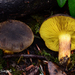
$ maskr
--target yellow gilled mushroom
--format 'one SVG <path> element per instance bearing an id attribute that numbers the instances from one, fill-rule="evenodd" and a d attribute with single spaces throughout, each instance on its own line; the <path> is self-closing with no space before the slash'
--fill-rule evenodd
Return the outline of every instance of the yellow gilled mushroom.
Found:
<path id="1" fill-rule="evenodd" d="M 7 21 L 0 23 L 0 49 L 3 49 L 5 53 L 16 52 L 20 52 L 27 48 L 28 47 L 33 43 L 34 37 L 33 33 L 29 26 L 24 23 L 20 21 L 14 20 L 10 20 L 8 21 Z"/>
<path id="2" fill-rule="evenodd" d="M 59 53 L 58 58 L 61 64 L 65 63 L 65 62 L 69 60 L 67 59 L 69 59 L 71 54 L 71 50 L 74 50 L 75 48 L 75 19 L 72 18 L 72 17 L 59 14 L 57 15 L 55 15 L 51 17 L 44 21 L 40 28 L 40 31 L 39 32 L 41 37 L 45 42 L 46 46 L 50 49 L 54 51 L 58 51 Z"/>

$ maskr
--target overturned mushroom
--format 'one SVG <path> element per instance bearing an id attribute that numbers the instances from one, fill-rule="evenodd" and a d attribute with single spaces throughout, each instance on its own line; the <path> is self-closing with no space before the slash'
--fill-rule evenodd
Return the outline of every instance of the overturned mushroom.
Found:
<path id="1" fill-rule="evenodd" d="M 7 21 L 0 23 L 0 49 L 2 49 L 6 52 L 11 52 L 9 51 L 16 52 L 21 52 L 22 51 L 31 45 L 34 39 L 34 36 L 32 31 L 29 26 L 28 27 L 25 23 L 15 20 L 10 20 L 8 21 Z"/>
<path id="2" fill-rule="evenodd" d="M 75 48 L 75 19 L 72 18 L 72 17 L 59 14 L 60 15 L 56 15 L 51 17 L 44 21 L 42 25 L 41 24 L 40 32 L 39 30 L 40 35 L 45 42 L 46 46 L 50 49 L 54 51 L 59 51 L 59 55 L 58 58 L 61 64 L 62 64 L 68 61 L 70 57 L 71 51 L 72 50 L 74 50 Z"/>

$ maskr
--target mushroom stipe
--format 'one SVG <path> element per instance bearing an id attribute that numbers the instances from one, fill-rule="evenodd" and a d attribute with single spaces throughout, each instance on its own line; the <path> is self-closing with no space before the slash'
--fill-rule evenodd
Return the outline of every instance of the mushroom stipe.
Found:
<path id="1" fill-rule="evenodd" d="M 62 61 L 60 63 L 62 64 L 67 61 L 68 59 L 68 62 L 71 54 L 71 50 L 74 50 L 75 48 L 75 19 L 69 16 L 67 16 L 62 14 L 58 14 L 56 15 L 55 15 L 51 17 L 50 17 L 43 22 L 40 28 L 40 31 L 39 32 L 41 37 L 45 42 L 46 46 L 50 49 L 54 51 L 58 51 L 59 53 L 58 57 L 59 61 Z M 66 58 L 67 56 L 67 60 L 65 61 L 64 58 Z"/>
<path id="2" fill-rule="evenodd" d="M 33 43 L 34 37 L 33 33 L 29 26 L 24 23 L 20 21 L 14 20 L 10 20 L 0 23 L 0 49 L 7 50 L 9 50 L 5 52 L 11 52 L 9 51 L 16 52 L 20 52 L 27 48 L 28 47 Z"/>

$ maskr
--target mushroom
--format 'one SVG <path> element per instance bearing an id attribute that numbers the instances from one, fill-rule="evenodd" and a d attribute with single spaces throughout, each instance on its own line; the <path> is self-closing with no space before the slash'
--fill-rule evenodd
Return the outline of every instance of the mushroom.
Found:
<path id="1" fill-rule="evenodd" d="M 8 20 L 10 21 L 5 21 L 1 23 L 0 24 L 0 49 L 4 49 L 3 50 L 8 53 L 9 52 L 20 52 L 27 48 L 28 47 L 33 43 L 34 37 L 33 33 L 29 26 L 22 22 L 15 20 Z"/>
<path id="2" fill-rule="evenodd" d="M 54 51 L 58 51 L 59 53 L 58 57 L 60 65 L 61 64 L 63 64 L 67 62 L 68 64 L 69 62 L 70 57 L 71 53 L 72 52 L 70 51 L 75 49 L 75 19 L 69 16 L 67 16 L 62 14 L 59 14 L 55 15 L 51 17 L 50 17 L 42 23 L 42 24 L 39 31 L 41 38 L 45 41 L 45 45 L 50 49 Z"/>

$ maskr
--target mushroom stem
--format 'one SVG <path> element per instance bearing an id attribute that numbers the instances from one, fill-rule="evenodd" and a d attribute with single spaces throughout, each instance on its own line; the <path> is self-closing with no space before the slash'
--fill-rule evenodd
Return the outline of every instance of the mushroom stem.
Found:
<path id="1" fill-rule="evenodd" d="M 4 51 L 4 54 L 14 54 L 14 52 L 6 50 L 2 50 Z"/>
<path id="2" fill-rule="evenodd" d="M 59 62 L 62 64 L 68 61 L 70 57 L 71 51 L 71 36 L 68 34 L 63 34 L 59 36 L 59 54 L 58 59 L 59 57 Z"/>

